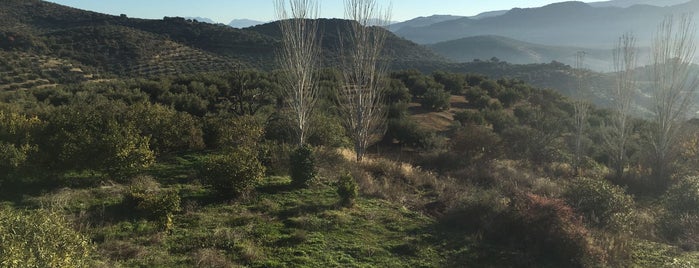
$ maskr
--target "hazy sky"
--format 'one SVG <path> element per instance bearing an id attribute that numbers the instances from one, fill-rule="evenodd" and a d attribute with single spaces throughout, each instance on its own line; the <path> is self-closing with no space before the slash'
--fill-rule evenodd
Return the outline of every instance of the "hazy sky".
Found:
<path id="1" fill-rule="evenodd" d="M 226 24 L 233 19 L 249 19 L 267 21 L 274 19 L 273 0 L 267 0 L 48 0 L 53 2 L 82 9 L 115 15 L 126 14 L 130 17 L 160 19 L 165 16 L 198 17 L 204 17 Z M 421 16 L 427 16 L 435 14 L 461 15 L 470 16 L 486 11 L 501 10 L 506 10 L 516 7 L 524 8 L 529 7 L 537 7 L 565 0 L 426 0 L 392 0 L 392 21 L 402 21 Z M 332 18 L 343 18 L 343 0 L 319 0 L 321 7 L 321 17 Z M 389 0 L 377 0 L 382 6 L 389 6 Z"/>

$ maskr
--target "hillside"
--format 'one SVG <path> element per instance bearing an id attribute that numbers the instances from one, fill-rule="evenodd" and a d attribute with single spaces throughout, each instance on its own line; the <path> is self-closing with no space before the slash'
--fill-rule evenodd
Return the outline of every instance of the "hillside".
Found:
<path id="1" fill-rule="evenodd" d="M 629 7 L 635 5 L 649 5 L 661 7 L 666 6 L 672 6 L 686 3 L 691 0 L 613 0 L 611 1 L 604 1 L 594 2 L 588 3 L 594 7 L 611 7 L 609 6 L 618 7 Z"/>
<path id="2" fill-rule="evenodd" d="M 513 39 L 500 36 L 475 36 L 429 45 L 428 47 L 437 53 L 451 60 L 458 62 L 468 62 L 476 59 L 487 60 L 495 57 L 501 60 L 516 64 L 547 63 L 555 61 L 574 66 L 577 52 L 585 52 L 585 67 L 599 71 L 608 71 L 612 68 L 611 57 L 611 50 L 593 49 L 589 49 L 577 47 L 560 47 L 543 45 L 524 42 Z"/>
<path id="3" fill-rule="evenodd" d="M 639 37 L 639 46 L 645 46 L 649 43 L 652 32 L 656 29 L 656 25 L 668 14 L 678 14 L 699 11 L 699 1 L 695 0 L 687 3 L 668 7 L 660 7 L 644 5 L 637 5 L 626 8 L 614 7 L 594 7 L 581 2 L 565 2 L 548 5 L 540 8 L 513 9 L 500 16 L 476 20 L 465 18 L 438 23 L 423 27 L 406 27 L 396 32 L 397 35 L 421 44 L 430 44 L 472 36 L 487 35 L 497 35 L 533 43 L 557 46 L 568 46 L 610 49 L 621 34 L 632 31 Z"/>
<path id="4" fill-rule="evenodd" d="M 125 15 L 113 16 L 75 9 L 51 3 L 33 0 L 29 1 L 14 0 L 1 3 L 0 14 L 10 19 L 0 24 L 0 33 L 8 39 L 0 40 L 0 45 L 7 50 L 19 49 L 48 56 L 61 58 L 97 68 L 107 73 L 119 75 L 155 75 L 215 71 L 242 65 L 264 69 L 274 69 L 274 57 L 279 41 L 277 25 L 272 23 L 242 30 L 219 24 L 213 24 L 175 17 L 166 17 L 161 20 L 132 19 Z M 392 66 L 416 66 L 444 61 L 427 49 L 390 34 L 386 47 L 386 55 L 393 59 Z M 336 58 L 340 32 L 345 29 L 343 20 L 320 20 L 325 32 L 323 45 L 326 50 L 326 64 L 333 65 L 337 62 Z M 72 42 L 77 39 L 85 40 L 82 42 Z"/>
<path id="5" fill-rule="evenodd" d="M 442 65 L 447 61 L 425 47 L 416 44 L 407 40 L 398 37 L 384 29 L 379 27 L 372 27 L 378 31 L 387 31 L 387 39 L 382 53 L 389 61 L 390 67 L 394 69 L 415 68 L 426 66 Z M 321 43 L 323 51 L 324 62 L 326 66 L 331 67 L 337 66 L 340 53 L 340 44 L 343 33 L 349 28 L 349 21 L 338 19 L 319 19 L 318 22 L 319 31 L 323 33 Z M 245 30 L 257 33 L 277 39 L 282 38 L 277 21 L 247 28 Z"/>
<path id="6" fill-rule="evenodd" d="M 456 19 L 464 18 L 463 16 L 443 15 L 434 15 L 426 17 L 420 17 L 416 18 L 406 21 L 392 24 L 387 27 L 390 31 L 395 32 L 405 27 L 421 27 L 428 26 L 433 24 Z"/>

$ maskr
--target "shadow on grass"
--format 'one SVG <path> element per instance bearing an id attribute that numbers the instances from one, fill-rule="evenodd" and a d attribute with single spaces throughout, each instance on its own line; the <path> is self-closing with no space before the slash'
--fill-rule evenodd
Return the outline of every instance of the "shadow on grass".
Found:
<path id="1" fill-rule="evenodd" d="M 544 257 L 535 257 L 522 250 L 522 246 L 530 242 L 508 239 L 509 235 L 501 232 L 502 226 L 496 228 L 492 225 L 498 225 L 502 215 L 493 214 L 484 207 L 472 207 L 474 208 L 448 212 L 441 217 L 433 224 L 421 231 L 432 235 L 422 242 L 430 244 L 441 244 L 443 252 L 446 252 L 444 267 L 564 267 Z M 496 234 L 493 230 L 499 230 Z"/>
<path id="2" fill-rule="evenodd" d="M 338 209 L 340 207 L 336 204 L 305 204 L 299 205 L 294 207 L 282 210 L 277 213 L 277 216 L 283 219 L 291 218 L 292 217 L 296 217 L 308 214 L 317 214 L 325 211 Z"/>

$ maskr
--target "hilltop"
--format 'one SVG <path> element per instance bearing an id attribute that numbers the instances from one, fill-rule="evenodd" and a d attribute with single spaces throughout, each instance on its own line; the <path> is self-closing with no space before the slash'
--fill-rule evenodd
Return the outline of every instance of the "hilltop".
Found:
<path id="1" fill-rule="evenodd" d="M 42 1 L 12 1 L 4 2 L 0 12 L 7 20 L 0 27 L 0 32 L 6 37 L 3 48 L 9 50 L 21 50 L 68 60 L 95 67 L 105 72 L 120 75 L 151 75 L 214 71 L 242 65 L 264 69 L 274 69 L 274 54 L 279 45 L 279 36 L 276 22 L 245 29 L 238 29 L 219 24 L 214 24 L 176 17 L 166 17 L 160 20 L 133 19 L 126 15 L 114 16 L 76 9 Z M 393 61 L 393 66 L 418 65 L 444 61 L 427 49 L 390 34 L 386 47 L 386 53 Z M 326 64 L 331 65 L 335 64 L 339 38 L 347 22 L 340 20 L 320 20 L 321 28 L 325 30 L 323 46 L 326 51 Z M 84 41 L 77 43 L 71 41 L 78 38 Z"/>

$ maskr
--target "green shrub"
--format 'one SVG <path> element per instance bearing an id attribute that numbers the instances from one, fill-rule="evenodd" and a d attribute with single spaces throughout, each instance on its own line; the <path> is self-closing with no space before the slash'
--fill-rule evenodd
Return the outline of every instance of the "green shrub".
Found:
<path id="1" fill-rule="evenodd" d="M 609 230 L 615 232 L 628 232 L 632 227 L 634 201 L 630 195 L 627 195 L 623 189 L 604 180 L 595 179 L 581 178 L 572 184 L 564 195 L 567 202 L 580 213 L 584 216 L 586 221 L 592 226 Z"/>
<path id="2" fill-rule="evenodd" d="M 465 92 L 465 98 L 471 103 L 473 103 L 478 99 L 482 97 L 488 97 L 487 92 L 479 87 L 469 87 Z"/>
<path id="3" fill-rule="evenodd" d="M 53 212 L 45 211 L 18 211 L 10 209 L 0 209 L 0 267 L 91 267 L 91 254 L 93 249 L 89 239 L 71 228 L 69 223 L 61 216 Z"/>
<path id="4" fill-rule="evenodd" d="M 669 213 L 674 214 L 688 214 L 699 215 L 699 177 L 689 177 L 680 181 L 669 189 L 664 198 L 664 204 Z"/>
<path id="5" fill-rule="evenodd" d="M 359 188 L 357 183 L 353 177 L 349 174 L 339 176 L 337 188 L 337 192 L 340 197 L 340 205 L 347 207 L 353 207 L 355 203 L 355 200 L 359 193 Z"/>
<path id="6" fill-rule="evenodd" d="M 518 123 L 516 118 L 504 110 L 500 109 L 501 110 L 487 110 L 483 113 L 486 121 L 493 125 L 493 130 L 497 133 L 502 133 L 506 129 L 514 126 Z"/>
<path id="7" fill-rule="evenodd" d="M 482 161 L 484 162 L 498 157 L 501 153 L 501 138 L 490 129 L 483 126 L 466 126 L 457 130 L 451 138 L 450 143 L 451 151 L 459 155 L 462 164 L 471 164 L 475 161 Z"/>
<path id="8" fill-rule="evenodd" d="M 699 249 L 699 225 L 696 223 L 699 222 L 699 177 L 689 177 L 680 181 L 669 189 L 663 198 L 663 205 L 665 206 L 666 212 L 661 221 L 662 224 L 661 229 L 664 237 L 687 250 L 694 250 Z"/>
<path id="9" fill-rule="evenodd" d="M 205 122 L 205 143 L 209 148 L 224 149 L 234 148 L 242 146 L 252 148 L 257 145 L 265 133 L 265 126 L 259 119 L 253 116 L 227 117 L 219 116 L 217 117 L 208 117 Z"/>
<path id="10" fill-rule="evenodd" d="M 319 113 L 313 116 L 311 125 L 319 127 L 312 128 L 307 138 L 307 142 L 315 146 L 341 147 L 345 146 L 349 146 L 351 142 L 343 126 L 342 121 L 339 117 Z"/>
<path id="11" fill-rule="evenodd" d="M 450 108 L 450 100 L 451 96 L 450 93 L 444 90 L 435 88 L 429 88 L 423 95 L 422 103 L 422 107 L 435 111 L 441 111 L 446 110 Z"/>
<path id="12" fill-rule="evenodd" d="M 229 194 L 238 195 L 244 193 L 254 186 L 259 181 L 263 178 L 265 172 L 265 168 L 258 159 L 258 155 L 251 150 L 246 148 L 233 149 L 227 153 L 213 155 L 203 162 L 200 170 L 199 175 L 203 182 L 223 194 Z"/>
<path id="13" fill-rule="evenodd" d="M 315 159 L 313 154 L 313 150 L 309 145 L 304 145 L 297 148 L 292 154 L 290 158 L 291 164 L 291 176 L 292 182 L 295 186 L 300 187 L 308 187 L 310 183 L 314 180 L 317 174 L 317 171 L 315 163 Z"/>
<path id="14" fill-rule="evenodd" d="M 395 119 L 389 120 L 387 130 L 383 140 L 388 143 L 393 143 L 394 140 L 404 145 L 423 150 L 429 150 L 440 147 L 441 142 L 437 134 L 433 131 L 424 128 L 410 118 L 404 118 L 402 119 Z"/>
<path id="15" fill-rule="evenodd" d="M 129 191 L 126 196 L 125 201 L 127 204 L 137 209 L 141 214 L 161 223 L 165 231 L 170 231 L 173 226 L 173 215 L 181 210 L 181 200 L 178 191 L 161 189 L 159 184 L 155 180 L 150 177 L 144 176 L 134 178 L 129 188 Z"/>
<path id="16" fill-rule="evenodd" d="M 456 113 L 454 116 L 454 120 L 458 121 L 459 122 L 463 125 L 470 125 L 468 124 L 477 125 L 484 125 L 485 123 L 485 119 L 481 113 L 477 111 L 467 110 L 463 111 L 461 111 Z"/>

